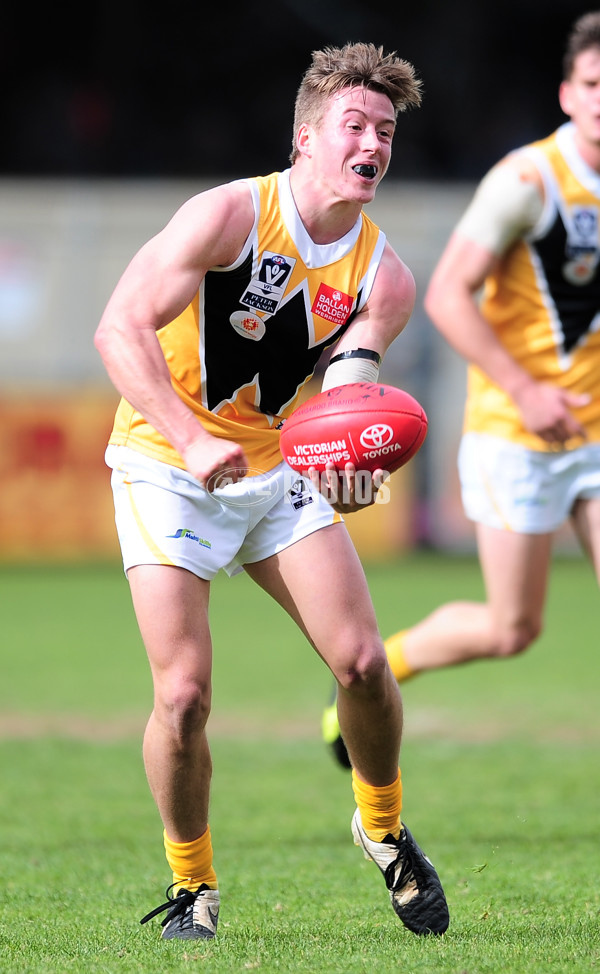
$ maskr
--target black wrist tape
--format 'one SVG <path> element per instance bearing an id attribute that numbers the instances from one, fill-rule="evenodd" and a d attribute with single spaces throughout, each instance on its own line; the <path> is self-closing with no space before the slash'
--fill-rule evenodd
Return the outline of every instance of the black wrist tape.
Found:
<path id="1" fill-rule="evenodd" d="M 329 360 L 330 365 L 341 360 L 353 358 L 362 358 L 374 361 L 380 366 L 381 360 L 381 356 L 376 351 L 368 349 L 359 348 L 338 353 Z"/>

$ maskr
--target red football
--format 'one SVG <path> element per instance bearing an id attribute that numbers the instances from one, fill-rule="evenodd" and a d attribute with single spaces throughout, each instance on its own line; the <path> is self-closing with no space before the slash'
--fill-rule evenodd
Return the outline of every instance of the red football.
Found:
<path id="1" fill-rule="evenodd" d="M 285 422 L 281 431 L 280 446 L 283 457 L 291 467 L 300 471 L 313 467 L 322 472 L 329 462 L 342 471 L 347 462 L 352 462 L 358 471 L 382 469 L 391 473 L 408 462 L 417 452 L 424 441 L 427 431 L 427 417 L 421 405 L 408 393 L 398 388 L 383 384 L 358 382 L 335 387 L 311 397 L 295 410 Z"/>

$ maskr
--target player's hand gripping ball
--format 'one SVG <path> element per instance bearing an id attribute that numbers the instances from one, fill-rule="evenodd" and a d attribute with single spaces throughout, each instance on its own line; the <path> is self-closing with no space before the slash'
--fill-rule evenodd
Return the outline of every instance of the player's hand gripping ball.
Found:
<path id="1" fill-rule="evenodd" d="M 378 383 L 364 383 L 358 382 L 335 387 L 311 397 L 295 410 L 285 422 L 281 431 L 280 446 L 283 457 L 292 468 L 302 472 L 312 467 L 321 472 L 331 463 L 342 472 L 346 463 L 352 462 L 358 471 L 372 471 L 382 469 L 391 473 L 406 464 L 419 450 L 427 434 L 427 417 L 421 405 L 408 393 L 398 388 Z"/>

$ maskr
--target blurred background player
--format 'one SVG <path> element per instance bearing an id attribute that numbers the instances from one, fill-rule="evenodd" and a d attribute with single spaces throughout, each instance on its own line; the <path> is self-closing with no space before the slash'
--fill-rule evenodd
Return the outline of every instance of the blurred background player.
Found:
<path id="1" fill-rule="evenodd" d="M 446 603 L 410 629 L 396 633 L 385 642 L 390 667 L 399 683 L 420 672 L 488 657 L 508 657 L 524 651 L 541 633 L 554 533 L 569 519 L 600 581 L 600 140 L 600 11 L 588 13 L 576 21 L 567 39 L 558 102 L 569 120 L 548 137 L 510 153 L 486 174 L 448 243 L 431 278 L 424 305 L 439 332 L 468 363 L 468 391 L 458 463 L 465 514 L 475 525 L 478 554 L 486 591 L 486 603 L 458 602 Z M 323 713 L 323 735 L 342 766 L 350 766 L 333 703 Z"/>
<path id="2" fill-rule="evenodd" d="M 414 279 L 381 232 L 362 212 L 388 168 L 398 111 L 420 103 L 420 85 L 410 64 L 368 43 L 316 51 L 297 93 L 291 166 L 286 172 L 226 183 L 190 199 L 132 260 L 111 297 L 97 331 L 96 344 L 121 399 L 106 456 L 112 475 L 117 527 L 134 606 L 153 676 L 154 706 L 143 740 L 146 774 L 162 820 L 164 847 L 173 878 L 166 900 L 141 921 L 165 912 L 163 938 L 212 939 L 216 934 L 220 900 L 208 818 L 212 765 L 206 730 L 211 701 L 212 648 L 208 614 L 210 581 L 222 568 L 230 574 L 242 569 L 289 613 L 339 682 L 339 715 L 353 763 L 354 841 L 382 872 L 396 914 L 415 934 L 442 933 L 448 926 L 447 904 L 438 876 L 401 821 L 402 789 L 399 766 L 403 703 L 388 665 L 362 568 L 338 509 L 356 510 L 352 469 L 347 472 L 347 501 L 331 503 L 282 461 L 278 433 L 325 348 L 338 343 L 325 375 L 325 386 L 365 379 L 376 381 L 381 357 L 406 324 L 414 305 Z M 328 317 L 322 295 L 344 295 L 346 312 Z"/>

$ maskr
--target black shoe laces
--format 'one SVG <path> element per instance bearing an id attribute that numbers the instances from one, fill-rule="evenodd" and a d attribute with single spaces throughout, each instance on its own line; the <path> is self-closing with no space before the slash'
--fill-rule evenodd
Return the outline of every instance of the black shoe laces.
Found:
<path id="1" fill-rule="evenodd" d="M 425 856 L 418 848 L 405 826 L 401 833 L 398 857 L 387 867 L 385 874 L 386 883 L 391 882 L 393 886 L 387 885 L 394 892 L 400 892 L 409 882 L 414 881 L 420 894 L 427 886 L 432 874 L 436 874 L 433 866 L 429 864 Z M 399 875 L 394 882 L 394 870 L 401 864 Z"/>
<path id="2" fill-rule="evenodd" d="M 167 889 L 165 894 L 167 898 L 165 902 L 144 916 L 140 921 L 142 925 L 164 911 L 168 910 L 167 916 L 162 921 L 162 926 L 166 926 L 170 921 L 179 916 L 184 914 L 195 901 L 199 892 L 204 889 L 209 888 L 203 883 L 195 893 L 182 887 L 175 898 L 169 894 L 177 883 L 173 883 Z"/>
<path id="3" fill-rule="evenodd" d="M 398 852 L 398 856 L 387 866 L 384 877 L 388 888 L 393 892 L 397 892 L 403 889 L 411 880 L 416 880 L 414 866 L 409 851 L 409 847 L 405 837 L 401 835 L 401 845 Z M 396 869 L 400 865 L 400 871 L 397 877 L 395 875 Z"/>

